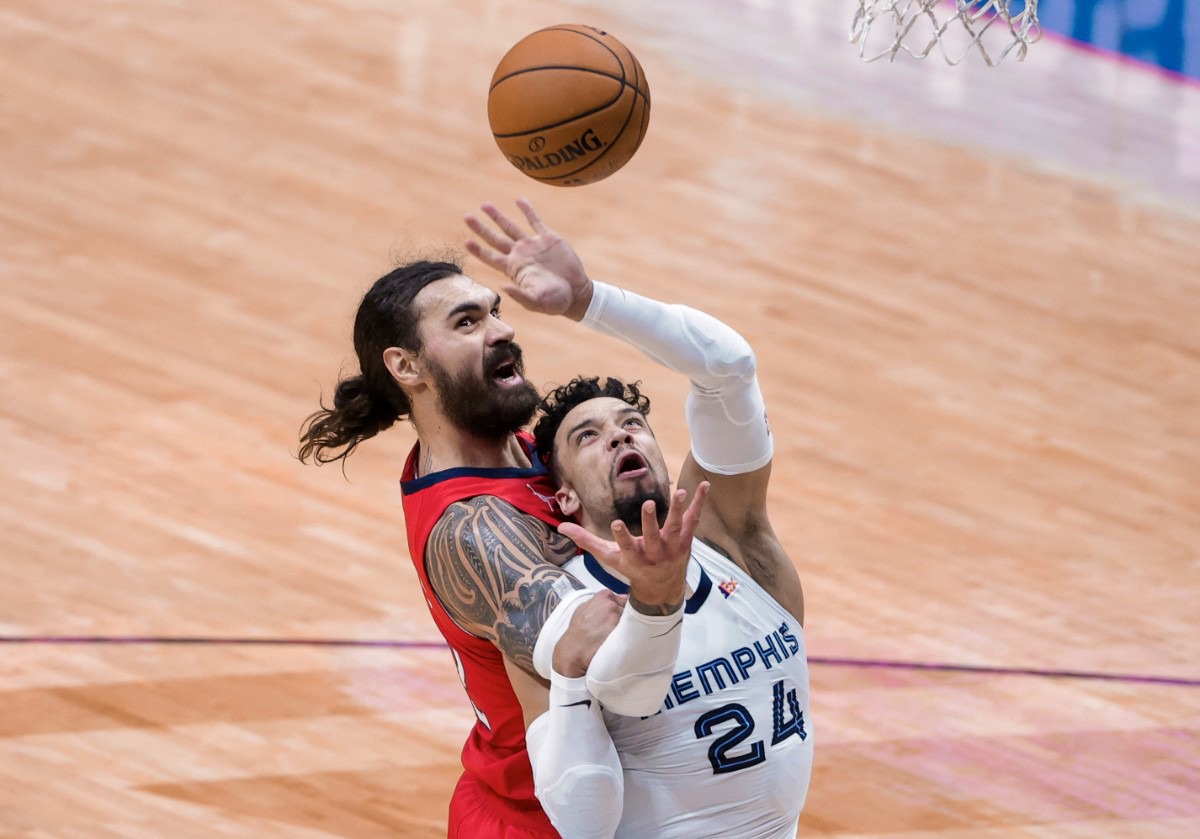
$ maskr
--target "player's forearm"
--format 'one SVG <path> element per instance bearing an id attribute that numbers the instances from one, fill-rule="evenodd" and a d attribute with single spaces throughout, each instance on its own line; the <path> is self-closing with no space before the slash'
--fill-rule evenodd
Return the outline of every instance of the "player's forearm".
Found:
<path id="1" fill-rule="evenodd" d="M 704 312 L 678 304 L 666 304 L 603 283 L 593 282 L 592 300 L 582 322 L 591 328 L 629 343 L 660 364 L 688 376 L 692 383 L 686 408 L 694 458 L 702 467 L 717 474 L 741 474 L 759 469 L 772 459 L 773 449 L 763 399 L 756 376 L 756 360 L 750 344 L 732 328 Z"/>
<path id="2" fill-rule="evenodd" d="M 679 304 L 668 304 L 601 282 L 593 281 L 591 299 L 582 323 L 598 331 L 620 339 L 636 347 L 652 360 L 687 376 L 701 389 L 720 389 L 731 376 L 747 382 L 754 376 L 754 355 L 749 345 L 735 330 L 705 312 Z"/>
<path id="3" fill-rule="evenodd" d="M 659 710 L 670 689 L 681 642 L 684 613 L 682 605 L 673 613 L 658 615 L 646 615 L 627 603 L 617 624 L 593 657 L 587 671 L 587 687 L 610 711 L 627 716 L 651 716 Z"/>
<path id="4" fill-rule="evenodd" d="M 576 657 L 565 655 L 562 646 L 574 613 L 591 594 L 583 592 L 573 592 L 559 603 L 542 628 L 533 652 L 533 664 L 539 675 L 549 680 L 569 666 L 573 675 L 586 668 L 588 689 L 608 710 L 627 716 L 649 716 L 658 711 L 669 690 L 681 639 L 683 614 L 682 604 L 674 613 L 653 616 L 642 614 L 626 603 L 614 628 L 580 668 L 573 667 Z"/>

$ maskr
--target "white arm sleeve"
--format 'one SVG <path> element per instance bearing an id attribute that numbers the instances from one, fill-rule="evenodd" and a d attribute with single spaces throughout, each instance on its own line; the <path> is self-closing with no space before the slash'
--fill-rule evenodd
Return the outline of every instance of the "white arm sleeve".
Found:
<path id="1" fill-rule="evenodd" d="M 648 716 L 657 712 L 668 693 L 680 644 L 683 609 L 666 616 L 644 616 L 627 603 L 615 627 L 596 652 L 588 668 L 586 683 L 591 693 L 610 711 L 627 716 Z M 563 597 L 542 626 L 533 653 L 533 663 L 538 673 L 546 679 L 563 678 L 552 671 L 554 649 L 568 628 L 572 616 L 580 604 L 595 593 L 587 590 L 575 590 Z"/>
<path id="2" fill-rule="evenodd" d="M 604 723 L 598 702 L 589 694 L 583 676 L 572 680 L 552 672 L 549 709 L 534 720 L 527 730 L 526 741 L 533 772 L 536 794 L 551 822 L 564 839 L 611 839 L 619 823 L 623 808 L 623 772 L 614 746 Z"/>
<path id="3" fill-rule="evenodd" d="M 692 384 L 686 406 L 693 456 L 703 469 L 719 474 L 741 474 L 766 466 L 774 453 L 762 395 L 756 376 L 756 361 L 751 347 L 735 330 L 704 312 L 678 304 L 665 304 L 604 283 L 593 281 L 593 297 L 581 323 L 631 344 L 657 363 L 688 376 Z"/>
<path id="4" fill-rule="evenodd" d="M 671 615 L 651 616 L 641 614 L 627 602 L 615 627 L 594 655 L 586 674 L 588 690 L 610 711 L 627 716 L 651 716 L 659 710 L 669 690 L 682 635 L 683 607 Z"/>

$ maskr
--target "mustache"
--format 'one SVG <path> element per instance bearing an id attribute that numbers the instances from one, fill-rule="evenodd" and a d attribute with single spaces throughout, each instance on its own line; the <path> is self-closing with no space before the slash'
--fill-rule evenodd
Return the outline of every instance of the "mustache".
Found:
<path id="1" fill-rule="evenodd" d="M 500 367 L 511 363 L 519 374 L 524 374 L 523 351 L 517 343 L 509 343 L 488 349 L 483 360 L 485 374 L 494 374 Z"/>

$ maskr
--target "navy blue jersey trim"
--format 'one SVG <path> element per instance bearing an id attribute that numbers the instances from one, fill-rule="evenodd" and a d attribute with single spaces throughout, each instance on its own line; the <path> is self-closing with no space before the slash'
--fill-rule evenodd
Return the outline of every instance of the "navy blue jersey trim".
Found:
<path id="1" fill-rule="evenodd" d="M 500 479 L 537 478 L 546 474 L 545 468 L 499 468 L 457 467 L 444 470 L 411 480 L 401 482 L 402 492 L 406 494 L 414 493 L 446 480 L 458 478 L 481 478 Z"/>
<path id="2" fill-rule="evenodd" d="M 533 445 L 520 439 L 522 446 L 530 460 L 532 467 L 504 467 L 500 468 L 480 467 L 456 467 L 447 469 L 407 481 L 400 481 L 403 494 L 412 494 L 443 481 L 459 478 L 481 478 L 504 479 L 537 478 L 547 474 L 547 469 L 538 457 Z"/>
<path id="3" fill-rule="evenodd" d="M 685 614 L 694 614 L 699 610 L 706 600 L 712 589 L 712 580 L 701 566 L 701 576 L 693 596 L 688 599 L 685 609 Z"/>
<path id="4" fill-rule="evenodd" d="M 590 552 L 583 552 L 584 567 L 602 584 L 615 593 L 624 595 L 629 593 L 629 585 L 608 572 L 594 557 Z"/>
<path id="5" fill-rule="evenodd" d="M 606 587 L 617 594 L 628 594 L 629 590 L 628 584 L 611 574 L 588 551 L 582 554 L 585 567 L 590 574 Z M 694 593 L 687 601 L 685 608 L 685 614 L 694 614 L 700 609 L 711 592 L 713 584 L 705 569 L 700 567 L 701 576 Z"/>

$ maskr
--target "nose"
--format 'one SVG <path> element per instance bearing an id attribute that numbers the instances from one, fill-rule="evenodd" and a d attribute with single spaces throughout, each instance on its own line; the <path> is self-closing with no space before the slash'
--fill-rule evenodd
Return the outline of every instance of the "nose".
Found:
<path id="1" fill-rule="evenodd" d="M 511 342 L 515 336 L 515 330 L 509 325 L 498 318 L 492 317 L 489 332 L 489 344 L 492 345 L 503 343 Z"/>
<path id="2" fill-rule="evenodd" d="M 632 435 L 623 429 L 618 429 L 616 434 L 610 439 L 610 448 L 615 449 L 624 444 L 632 443 Z"/>

